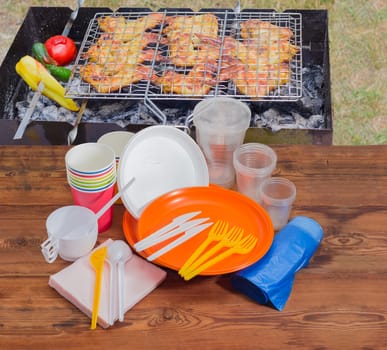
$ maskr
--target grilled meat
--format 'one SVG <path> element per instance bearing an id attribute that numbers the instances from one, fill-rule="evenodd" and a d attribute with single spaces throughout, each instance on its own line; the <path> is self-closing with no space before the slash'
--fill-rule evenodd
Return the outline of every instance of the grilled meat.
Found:
<path id="1" fill-rule="evenodd" d="M 220 80 L 223 81 L 231 80 L 239 92 L 254 99 L 260 98 L 266 96 L 271 91 L 275 89 L 280 85 L 288 83 L 290 76 L 290 68 L 288 63 L 282 63 L 278 65 L 270 65 L 263 69 L 255 68 L 249 65 L 243 64 L 237 60 L 229 62 L 229 65 L 221 69 L 220 76 Z"/>
<path id="2" fill-rule="evenodd" d="M 209 37 L 216 38 L 218 34 L 218 19 L 212 14 L 202 14 L 204 15 L 188 16 L 182 16 L 184 15 L 167 17 L 166 21 L 167 27 L 163 30 L 163 34 L 166 35 L 167 43 L 169 46 L 169 55 L 170 63 L 180 67 L 194 66 L 199 61 L 205 60 L 208 57 L 206 51 L 198 47 L 200 43 L 200 39 L 197 34 L 205 35 Z"/>
<path id="3" fill-rule="evenodd" d="M 204 14 L 202 15 L 186 16 L 184 15 L 170 16 L 166 18 L 167 27 L 163 30 L 163 34 L 167 37 L 170 42 L 180 37 L 185 34 L 189 34 L 193 45 L 199 44 L 199 41 L 195 34 L 201 34 L 214 37 L 218 36 L 218 21 L 216 16 L 212 14 Z"/>
<path id="4" fill-rule="evenodd" d="M 281 40 L 289 41 L 292 36 L 293 36 L 293 32 L 287 27 L 277 26 L 265 21 L 261 21 L 256 19 L 252 19 L 241 22 L 240 27 L 241 37 L 244 39 L 252 39 L 257 40 L 263 45 L 268 45 Z"/>
<path id="5" fill-rule="evenodd" d="M 138 19 L 132 20 L 127 21 L 124 16 L 109 16 L 98 19 L 98 23 L 100 27 L 103 32 L 112 34 L 114 37 L 114 39 L 123 42 L 127 42 L 133 39 L 133 37 L 140 36 L 147 30 L 154 28 L 162 22 L 164 15 L 160 13 L 152 13 L 146 16 L 140 17 Z"/>
<path id="6" fill-rule="evenodd" d="M 216 82 L 217 63 L 214 61 L 200 62 L 195 64 L 188 74 L 179 73 L 175 71 L 167 71 L 162 76 L 155 79 L 154 82 L 162 87 L 165 93 L 171 93 L 196 96 L 197 95 L 202 96 L 208 94 L 212 87 L 215 86 Z"/>
<path id="7" fill-rule="evenodd" d="M 145 66 L 133 64 L 129 64 L 122 66 L 119 72 L 115 74 L 109 75 L 106 74 L 104 66 L 95 63 L 91 63 L 81 67 L 81 77 L 90 84 L 93 85 L 96 90 L 101 93 L 109 93 L 121 90 L 122 88 L 143 80 L 152 80 L 152 71 L 149 66 Z"/>
<path id="8" fill-rule="evenodd" d="M 271 91 L 288 82 L 291 75 L 289 63 L 300 49 L 291 43 L 293 32 L 288 28 L 274 25 L 268 22 L 253 19 L 240 22 L 241 39 L 236 39 L 230 36 L 219 36 L 219 25 L 217 17 L 211 14 L 165 16 L 161 13 L 153 13 L 133 20 L 128 20 L 123 16 L 108 16 L 98 19 L 99 26 L 104 32 L 83 56 L 88 61 L 80 70 L 81 78 L 94 86 L 97 91 L 102 93 L 115 91 L 141 80 L 147 80 L 161 88 L 163 93 L 169 93 L 195 96 L 208 94 L 217 83 L 231 81 L 239 92 L 254 99 L 266 96 Z M 165 51 L 163 54 L 149 47 L 153 44 Z M 160 67 L 152 64 L 161 61 L 165 64 Z M 143 64 L 147 61 L 151 62 L 152 66 Z M 161 68 L 161 72 L 156 72 L 155 68 Z"/>

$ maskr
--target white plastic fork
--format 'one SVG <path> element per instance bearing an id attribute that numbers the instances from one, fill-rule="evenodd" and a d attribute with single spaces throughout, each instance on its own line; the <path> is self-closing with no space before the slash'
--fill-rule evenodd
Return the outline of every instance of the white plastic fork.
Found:
<path id="1" fill-rule="evenodd" d="M 86 100 L 87 99 L 83 100 L 80 108 L 77 114 L 76 119 L 74 123 L 73 127 L 68 134 L 67 138 L 67 142 L 69 146 L 72 145 L 77 137 L 78 131 L 78 127 L 80 123 L 84 113 L 88 101 Z"/>

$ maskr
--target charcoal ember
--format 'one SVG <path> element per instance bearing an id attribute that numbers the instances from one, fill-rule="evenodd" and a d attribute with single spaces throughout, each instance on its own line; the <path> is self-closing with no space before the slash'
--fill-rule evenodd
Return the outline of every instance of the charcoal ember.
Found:
<path id="1" fill-rule="evenodd" d="M 31 116 L 31 120 L 46 121 L 54 121 L 67 122 L 72 123 L 75 118 L 75 114 L 65 108 L 55 104 L 48 98 L 42 95 L 39 99 L 37 103 Z M 26 101 L 21 101 L 16 103 L 15 106 L 17 110 L 17 119 L 21 120 L 24 116 L 30 106 L 31 100 L 34 94 L 32 91 L 28 93 Z"/>
<path id="2" fill-rule="evenodd" d="M 295 101 L 277 101 L 247 102 L 252 112 L 251 127 L 257 127 L 268 128 L 275 132 L 281 129 L 307 128 L 312 129 L 324 128 L 325 124 L 323 109 L 324 102 L 323 91 L 323 71 L 321 66 L 313 65 L 303 68 L 303 96 Z M 83 122 L 106 123 L 115 123 L 123 128 L 132 124 L 153 125 L 163 123 L 170 125 L 190 127 L 192 123 L 192 115 L 193 107 L 197 103 L 177 100 L 157 103 L 157 108 L 161 110 L 162 116 L 154 114 L 143 101 L 125 100 L 90 99 L 82 119 Z M 76 113 L 66 110 L 42 95 L 31 119 L 49 121 L 64 121 L 73 124 L 76 117 Z M 18 119 L 22 118 L 25 114 L 33 95 L 32 90 L 24 101 L 16 102 Z M 80 81 L 72 82 L 78 89 L 82 89 Z"/>
<path id="3" fill-rule="evenodd" d="M 270 108 L 262 113 L 254 115 L 254 121 L 256 126 L 270 129 L 271 131 L 275 132 L 284 128 L 290 129 L 299 128 L 307 128 L 307 119 L 300 114 L 295 111 L 285 112 L 274 108 Z"/>
<path id="4" fill-rule="evenodd" d="M 159 119 L 152 114 L 144 103 L 140 102 L 136 104 L 134 108 L 135 114 L 133 115 L 131 121 L 133 122 L 130 124 L 141 124 L 150 125 L 159 124 Z M 137 122 L 134 121 L 137 120 Z"/>
<path id="5" fill-rule="evenodd" d="M 120 120 L 118 115 L 116 121 L 110 117 L 108 117 L 109 122 L 114 122 L 120 126 L 124 127 L 131 124 L 137 124 L 152 125 L 159 124 L 159 119 L 149 112 L 148 108 L 142 102 L 134 103 L 134 105 L 132 101 L 132 103 L 124 109 L 121 115 L 122 120 Z"/>
<path id="6" fill-rule="evenodd" d="M 302 96 L 298 102 L 298 108 L 300 112 L 304 115 L 308 117 L 312 115 L 322 114 L 322 110 L 324 102 L 323 95 L 322 96 L 323 80 L 324 80 L 322 67 L 318 65 L 314 65 L 312 66 L 304 67 L 302 71 L 303 82 L 302 89 Z"/>
<path id="7" fill-rule="evenodd" d="M 162 109 L 162 110 L 165 115 L 167 119 L 167 124 L 170 125 L 184 125 L 186 118 L 186 113 L 182 110 L 178 108 L 164 108 L 166 109 Z"/>
<path id="8" fill-rule="evenodd" d="M 323 99 L 318 97 L 303 96 L 298 103 L 298 107 L 301 113 L 306 114 L 304 115 L 308 116 L 321 113 L 323 105 Z"/>
<path id="9" fill-rule="evenodd" d="M 325 119 L 323 115 L 311 115 L 307 120 L 307 127 L 311 129 L 320 129 L 324 127 L 325 125 Z"/>
<path id="10" fill-rule="evenodd" d="M 86 109 L 84 114 L 83 121 L 88 122 L 112 122 L 114 123 L 118 121 L 125 123 L 126 120 L 129 125 L 130 122 L 132 111 L 131 112 L 132 105 L 131 101 L 115 101 L 108 104 L 100 102 L 92 101 L 95 103 L 88 104 L 88 108 Z"/>

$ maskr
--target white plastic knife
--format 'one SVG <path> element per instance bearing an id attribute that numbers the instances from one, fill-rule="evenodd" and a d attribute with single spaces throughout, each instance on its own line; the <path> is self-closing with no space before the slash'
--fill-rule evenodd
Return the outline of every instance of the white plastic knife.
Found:
<path id="1" fill-rule="evenodd" d="M 156 231 L 150 235 L 135 244 L 134 247 L 137 250 L 136 246 L 140 244 L 146 243 L 146 242 L 154 240 L 154 238 L 158 237 L 166 233 L 182 224 L 187 221 L 193 218 L 201 213 L 201 211 L 195 211 L 197 212 L 192 212 L 184 214 L 173 219 L 170 223 Z"/>
<path id="2" fill-rule="evenodd" d="M 153 240 L 149 240 L 145 242 L 140 241 L 134 245 L 134 249 L 135 248 L 137 252 L 139 252 L 152 246 L 160 243 L 179 234 L 184 232 L 209 220 L 209 218 L 202 218 L 194 220 L 188 221 L 180 225 L 176 228 L 163 234 L 159 236 L 154 238 Z"/>
<path id="3" fill-rule="evenodd" d="M 209 223 L 204 224 L 197 226 L 196 226 L 187 231 L 186 232 L 186 233 L 177 239 L 162 248 L 148 257 L 147 258 L 148 261 L 152 261 L 156 259 L 162 255 L 173 249 L 184 242 L 198 234 L 214 223 L 211 222 Z"/>

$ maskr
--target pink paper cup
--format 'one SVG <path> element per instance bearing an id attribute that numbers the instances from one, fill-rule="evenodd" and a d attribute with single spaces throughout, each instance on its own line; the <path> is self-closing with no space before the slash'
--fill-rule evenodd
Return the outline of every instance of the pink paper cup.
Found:
<path id="1" fill-rule="evenodd" d="M 115 188 L 114 183 L 111 186 L 101 191 L 95 192 L 90 192 L 82 191 L 71 186 L 70 187 L 73 198 L 74 204 L 86 207 L 96 213 L 113 197 Z M 110 228 L 112 224 L 113 214 L 113 210 L 114 206 L 112 206 L 98 219 L 98 233 L 104 232 Z"/>

